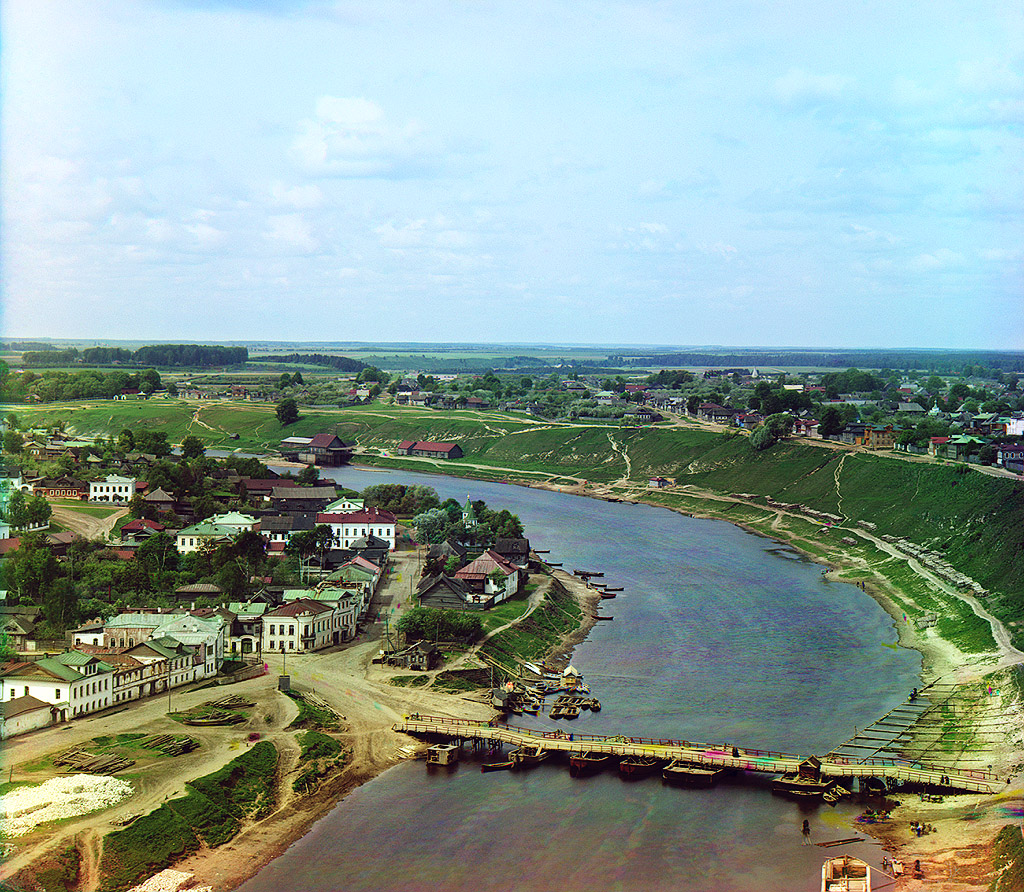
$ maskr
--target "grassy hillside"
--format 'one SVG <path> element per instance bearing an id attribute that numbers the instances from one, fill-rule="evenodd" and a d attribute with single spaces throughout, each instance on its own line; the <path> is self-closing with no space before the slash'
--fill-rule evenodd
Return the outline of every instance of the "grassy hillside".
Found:
<path id="1" fill-rule="evenodd" d="M 1009 626 L 1019 644 L 1024 644 L 1024 489 L 1019 481 L 988 476 L 953 466 L 900 461 L 881 455 L 845 452 L 796 443 L 780 443 L 762 452 L 753 451 L 744 435 L 720 434 L 697 428 L 652 427 L 632 429 L 592 424 L 556 425 L 536 419 L 491 412 L 444 412 L 377 405 L 342 409 L 304 409 L 302 420 L 285 428 L 276 419 L 272 406 L 246 403 L 199 403 L 156 399 L 142 402 L 87 402 L 39 407 L 13 407 L 24 425 L 51 426 L 61 419 L 70 431 L 84 435 L 115 434 L 125 427 L 166 430 L 175 443 L 191 432 L 213 446 L 259 450 L 276 447 L 282 437 L 332 430 L 363 445 L 388 450 L 404 439 L 454 440 L 461 444 L 466 459 L 443 464 L 448 473 L 503 477 L 514 467 L 526 477 L 579 478 L 603 484 L 622 479 L 628 470 L 623 454 L 629 455 L 630 479 L 642 482 L 656 473 L 714 492 L 758 494 L 877 524 L 878 533 L 902 537 L 945 555 L 949 562 L 990 590 L 987 606 Z M 400 467 L 401 460 L 380 458 L 375 462 Z M 650 491 L 651 500 L 680 498 Z M 469 465 L 494 467 L 493 475 Z M 810 533 L 805 548 L 817 552 Z"/>

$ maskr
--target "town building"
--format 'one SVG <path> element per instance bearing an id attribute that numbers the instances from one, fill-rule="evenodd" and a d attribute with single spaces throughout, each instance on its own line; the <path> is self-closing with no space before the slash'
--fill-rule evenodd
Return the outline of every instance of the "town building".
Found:
<path id="1" fill-rule="evenodd" d="M 128 504 L 134 496 L 136 491 L 136 481 L 132 478 L 115 475 L 108 475 L 103 480 L 90 482 L 88 498 L 90 502 L 106 502 L 118 504 Z"/>

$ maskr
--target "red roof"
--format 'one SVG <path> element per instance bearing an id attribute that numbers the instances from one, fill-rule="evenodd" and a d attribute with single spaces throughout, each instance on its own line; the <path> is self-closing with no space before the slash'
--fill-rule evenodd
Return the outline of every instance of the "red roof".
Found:
<path id="1" fill-rule="evenodd" d="M 147 519 L 136 519 L 127 523 L 122 527 L 122 531 L 127 531 L 132 532 L 147 528 L 159 532 L 166 529 L 165 525 L 155 521 Z"/>
<path id="2" fill-rule="evenodd" d="M 263 615 L 263 619 L 278 617 L 295 617 L 304 614 L 315 613 L 332 612 L 333 608 L 323 603 L 304 598 L 299 598 Z"/>
<path id="3" fill-rule="evenodd" d="M 455 448 L 458 444 L 445 442 L 425 441 L 418 441 L 413 444 L 413 448 L 417 449 L 421 449 L 438 452 L 448 452 Z"/>
<path id="4" fill-rule="evenodd" d="M 330 433 L 321 433 L 312 438 L 309 445 L 316 447 L 330 447 L 337 441 L 340 445 L 341 441 L 335 434 Z"/>
<path id="5" fill-rule="evenodd" d="M 316 520 L 317 524 L 344 523 L 396 523 L 396 517 L 392 513 L 372 507 L 368 509 L 344 513 L 319 513 Z"/>
<path id="6" fill-rule="evenodd" d="M 416 441 L 404 440 L 399 443 L 398 449 L 407 449 L 412 447 L 416 445 Z"/>
<path id="7" fill-rule="evenodd" d="M 0 539 L 0 556 L 17 550 L 20 546 L 20 538 L 15 537 L 13 538 Z"/>
<path id="8" fill-rule="evenodd" d="M 243 478 L 242 483 L 243 487 L 247 490 L 271 490 L 275 487 L 294 486 L 298 485 L 296 480 L 287 478 L 273 478 L 267 479 Z"/>
<path id="9" fill-rule="evenodd" d="M 510 575 L 518 569 L 498 553 L 492 550 L 488 550 L 479 557 L 466 566 L 455 573 L 455 578 L 461 579 L 466 578 L 475 578 L 488 575 L 496 569 L 500 569 L 506 576 Z"/>

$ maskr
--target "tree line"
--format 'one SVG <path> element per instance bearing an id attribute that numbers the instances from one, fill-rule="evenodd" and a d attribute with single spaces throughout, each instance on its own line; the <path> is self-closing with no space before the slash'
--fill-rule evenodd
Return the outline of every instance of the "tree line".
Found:
<path id="1" fill-rule="evenodd" d="M 116 363 L 139 366 L 180 367 L 210 367 L 242 365 L 248 361 L 248 349 L 244 347 L 231 347 L 216 345 L 178 344 L 145 345 L 133 351 L 124 348 L 98 347 L 81 349 L 71 348 L 49 350 L 27 351 L 23 353 L 21 363 L 27 367 L 56 367 L 80 365 L 110 365 Z"/>

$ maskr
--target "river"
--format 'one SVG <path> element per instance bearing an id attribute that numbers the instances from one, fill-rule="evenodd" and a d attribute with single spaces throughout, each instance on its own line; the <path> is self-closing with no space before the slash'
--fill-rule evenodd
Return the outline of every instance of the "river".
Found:
<path id="1" fill-rule="evenodd" d="M 600 714 L 582 713 L 571 731 L 676 738 L 820 755 L 838 745 L 902 700 L 919 681 L 920 655 L 898 647 L 893 622 L 877 604 L 855 586 L 826 581 L 821 568 L 790 548 L 719 521 L 699 520 L 649 506 L 605 502 L 543 490 L 403 471 L 374 472 L 348 466 L 328 474 L 352 490 L 383 482 L 427 483 L 444 497 L 484 499 L 491 508 L 507 508 L 520 516 L 534 547 L 550 548 L 552 561 L 605 571 L 607 583 L 626 588 L 609 606 L 615 621 L 597 624 L 572 659 L 604 706 Z M 289 850 L 240 887 L 239 892 L 374 890 L 378 892 L 546 890 L 686 890 L 690 892 L 809 891 L 819 889 L 821 863 L 828 854 L 850 852 L 878 867 L 883 853 L 871 840 L 831 850 L 801 844 L 800 824 L 809 818 L 815 842 L 855 836 L 856 805 L 806 806 L 770 795 L 766 780 L 729 781 L 707 791 L 665 787 L 656 777 L 628 784 L 612 774 L 573 780 L 564 767 L 544 765 L 532 771 L 481 774 L 470 761 L 451 773 L 428 774 L 420 761 L 398 766 L 352 793 Z M 540 726 L 560 726 L 543 717 Z"/>

